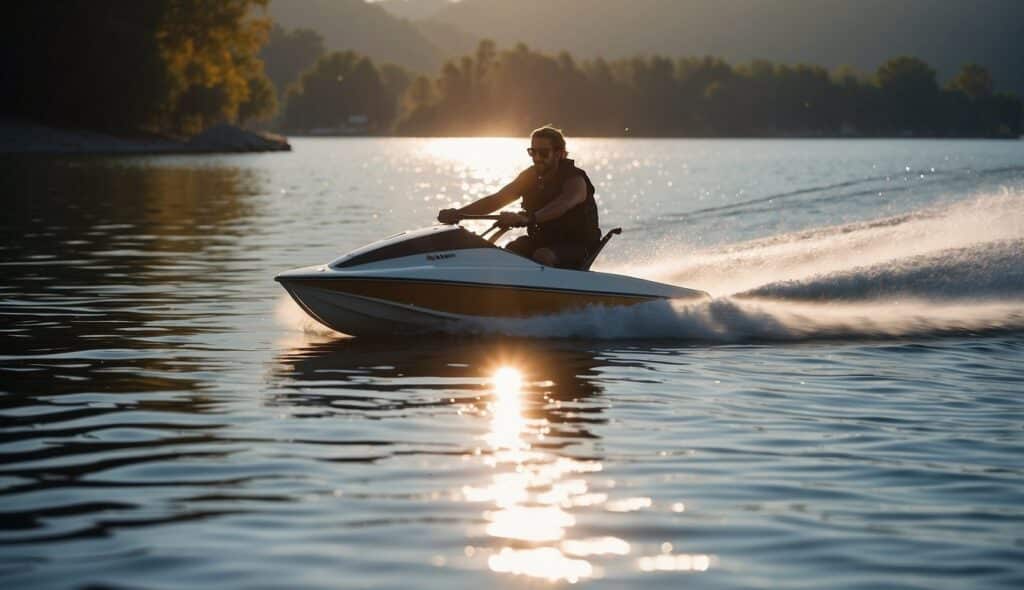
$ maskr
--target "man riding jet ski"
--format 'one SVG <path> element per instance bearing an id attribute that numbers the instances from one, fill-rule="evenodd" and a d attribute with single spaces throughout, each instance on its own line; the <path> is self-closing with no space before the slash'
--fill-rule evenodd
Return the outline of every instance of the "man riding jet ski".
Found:
<path id="1" fill-rule="evenodd" d="M 359 336 L 390 336 L 421 332 L 474 333 L 500 331 L 517 321 L 571 312 L 594 307 L 620 307 L 667 300 L 703 301 L 709 298 L 707 292 L 615 274 L 589 271 L 591 264 L 611 237 L 622 230 L 615 228 L 601 238 L 592 182 L 566 155 L 564 138 L 558 129 L 543 127 L 533 132 L 529 152 L 535 164 L 498 192 L 459 209 L 442 209 L 437 218 L 445 225 L 404 232 L 353 251 L 325 265 L 306 267 L 284 272 L 275 277 L 303 310 L 322 324 L 343 333 Z M 458 226 L 463 219 L 489 219 L 497 222 L 480 235 Z M 503 249 L 494 244 L 510 227 L 528 227 L 528 235 L 518 238 Z M 522 197 L 525 213 L 489 214 Z"/>
<path id="2" fill-rule="evenodd" d="M 523 213 L 504 212 L 497 218 L 497 225 L 502 228 L 526 226 L 529 233 L 506 245 L 507 250 L 548 266 L 571 269 L 582 269 L 588 259 L 595 254 L 601 239 L 597 207 L 594 197 L 595 189 L 586 172 L 576 167 L 573 160 L 569 159 L 564 136 L 561 130 L 546 125 L 531 133 L 531 147 L 526 150 L 533 160 L 533 165 L 522 172 L 511 182 L 497 192 L 459 209 L 446 209 L 439 212 L 438 221 L 452 225 L 468 215 L 490 214 L 522 197 Z"/>

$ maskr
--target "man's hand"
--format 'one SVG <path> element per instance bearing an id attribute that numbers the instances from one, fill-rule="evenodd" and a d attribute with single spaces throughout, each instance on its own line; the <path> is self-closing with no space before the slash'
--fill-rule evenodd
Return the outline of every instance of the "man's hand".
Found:
<path id="1" fill-rule="evenodd" d="M 526 216 L 518 213 L 506 212 L 501 212 L 497 221 L 497 225 L 502 228 L 519 227 L 523 227 L 529 225 L 529 218 Z"/>
<path id="2" fill-rule="evenodd" d="M 458 209 L 444 209 L 438 212 L 437 220 L 443 224 L 457 224 L 461 219 L 461 215 Z"/>

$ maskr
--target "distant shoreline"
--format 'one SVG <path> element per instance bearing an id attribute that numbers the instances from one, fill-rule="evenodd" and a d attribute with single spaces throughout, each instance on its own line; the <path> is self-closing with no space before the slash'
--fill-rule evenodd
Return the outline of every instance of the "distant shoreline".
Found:
<path id="1" fill-rule="evenodd" d="M 236 153 L 290 151 L 291 147 L 286 138 L 272 134 L 246 130 L 232 125 L 217 125 L 188 140 L 156 137 L 132 137 L 118 136 L 96 131 L 58 128 L 44 125 L 21 119 L 0 119 L 0 154 L 7 155 L 162 155 L 185 154 Z"/>
<path id="2" fill-rule="evenodd" d="M 767 140 L 945 140 L 968 141 L 986 140 L 1001 141 L 1013 141 L 1024 140 L 1024 135 L 1019 137 L 995 135 L 989 136 L 891 135 L 861 135 L 839 134 L 835 135 L 815 134 L 737 135 L 642 135 L 638 134 L 618 135 L 593 135 L 581 134 L 572 136 L 573 138 L 612 139 L 674 140 L 681 139 L 708 140 L 756 139 Z M 506 137 L 525 137 L 529 133 L 498 135 L 416 135 L 398 134 L 378 135 L 368 134 L 364 135 L 342 134 L 335 135 L 290 133 L 288 137 L 302 139 L 359 139 L 363 138 L 376 139 L 386 138 L 401 139 L 464 139 Z"/>
<path id="3" fill-rule="evenodd" d="M 18 119 L 0 119 L 0 155 L 87 155 L 106 156 L 129 155 L 189 155 L 291 151 L 292 147 L 285 137 L 269 133 L 249 131 L 232 125 L 218 125 L 187 141 L 156 137 L 125 137 L 94 131 L 58 128 Z M 851 135 L 788 134 L 753 136 L 647 136 L 629 134 L 612 136 L 578 136 L 608 139 L 711 139 L 844 140 L 872 140 L 876 139 L 903 140 L 927 140 L 938 139 L 1015 141 L 1024 137 L 956 137 L 895 135 L 891 136 Z M 482 135 L 436 136 L 348 134 L 330 135 L 296 133 L 292 137 L 310 139 L 406 138 L 410 139 L 473 138 L 492 137 Z"/>

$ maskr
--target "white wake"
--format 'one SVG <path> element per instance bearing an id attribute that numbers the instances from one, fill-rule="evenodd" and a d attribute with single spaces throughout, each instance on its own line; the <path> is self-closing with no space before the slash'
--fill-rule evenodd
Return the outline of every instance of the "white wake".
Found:
<path id="1" fill-rule="evenodd" d="M 595 309 L 519 322 L 503 322 L 497 329 L 504 333 L 540 337 L 609 338 L 613 339 L 658 338 L 721 342 L 910 336 L 1024 329 L 1024 193 L 1004 190 L 996 194 L 980 195 L 957 203 L 869 221 L 811 229 L 694 252 L 681 260 L 665 260 L 642 266 L 625 265 L 613 270 L 709 291 L 714 299 L 704 303 L 658 302 L 629 308 Z"/>

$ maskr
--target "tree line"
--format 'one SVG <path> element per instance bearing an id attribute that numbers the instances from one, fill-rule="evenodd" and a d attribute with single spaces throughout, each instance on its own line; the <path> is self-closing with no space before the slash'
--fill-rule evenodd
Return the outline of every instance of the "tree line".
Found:
<path id="1" fill-rule="evenodd" d="M 0 43 L 1 106 L 5 112 L 57 125 L 115 131 L 191 135 L 218 122 L 264 123 L 285 132 L 338 131 L 385 135 L 521 135 L 541 123 L 554 122 L 576 136 L 865 136 L 1020 137 L 1023 105 L 1018 97 L 994 92 L 993 78 L 983 66 L 969 64 L 943 86 L 930 65 L 913 57 L 890 58 L 869 76 L 844 67 L 831 72 L 819 66 L 779 64 L 761 60 L 734 65 L 713 57 L 670 58 L 661 56 L 578 61 L 565 51 L 556 56 L 534 51 L 523 45 L 500 50 L 493 41 L 482 41 L 473 53 L 447 63 L 435 76 L 420 75 L 349 52 L 326 52 L 322 38 L 314 30 L 284 30 L 261 15 L 269 0 L 42 0 L 17 3 L 17 18 L 7 19 Z"/>
<path id="2" fill-rule="evenodd" d="M 499 51 L 492 41 L 482 41 L 474 54 L 446 63 L 437 77 L 413 76 L 390 67 L 378 68 L 368 59 L 350 53 L 325 55 L 288 91 L 282 128 L 293 131 L 333 125 L 354 114 L 368 115 L 378 133 L 427 136 L 520 135 L 544 122 L 555 122 L 575 135 L 664 137 L 825 136 L 1020 137 L 1022 125 L 1022 102 L 1016 95 L 994 93 L 991 74 L 978 64 L 968 64 L 942 87 L 933 68 L 916 57 L 897 57 L 882 63 L 872 76 L 844 68 L 831 72 L 819 66 L 778 64 L 762 60 L 733 65 L 714 57 L 672 59 L 660 56 L 615 60 L 596 59 L 579 63 L 566 52 L 554 56 L 536 52 L 521 44 L 512 49 Z"/>

